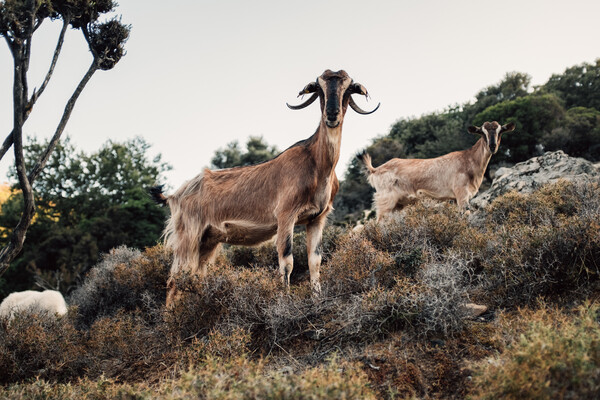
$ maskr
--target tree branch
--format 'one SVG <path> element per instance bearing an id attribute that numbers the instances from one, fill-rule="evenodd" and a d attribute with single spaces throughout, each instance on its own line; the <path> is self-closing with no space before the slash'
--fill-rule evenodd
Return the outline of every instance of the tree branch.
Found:
<path id="1" fill-rule="evenodd" d="M 30 60 L 32 37 L 35 27 L 36 22 L 37 2 L 33 0 L 29 0 L 28 5 L 30 7 L 29 12 L 29 22 L 25 36 L 24 42 L 25 46 L 23 50 L 23 55 L 21 61 L 21 65 L 23 66 L 22 77 L 22 88 L 24 97 L 24 101 L 27 101 L 28 95 L 28 90 L 27 73 L 29 69 L 30 64 Z M 25 103 L 24 105 L 25 109 L 26 107 Z"/>
<path id="2" fill-rule="evenodd" d="M 14 53 L 13 44 L 14 40 L 10 38 L 9 38 L 8 34 L 6 35 L 4 35 L 4 37 L 6 41 L 11 52 L 11 56 L 12 54 L 14 58 Z"/>
<path id="3" fill-rule="evenodd" d="M 46 150 L 38 160 L 29 175 L 29 181 L 33 182 L 44 168 L 52 152 L 58 143 L 69 119 L 75 104 L 79 96 L 93 75 L 99 67 L 95 58 L 91 65 L 67 103 L 61 119 L 54 134 L 47 147 Z"/>
<path id="4" fill-rule="evenodd" d="M 38 98 L 42 94 L 46 87 L 53 73 L 55 67 L 63 45 L 66 31 L 70 22 L 70 19 L 64 19 L 62 28 L 56 46 L 51 64 L 44 80 L 37 93 L 33 95 L 29 103 L 28 107 L 32 108 Z"/>
<path id="5" fill-rule="evenodd" d="M 47 86 L 51 78 L 61 51 L 67 29 L 70 22 L 70 18 L 66 18 L 63 23 L 63 26 L 59 35 L 51 64 L 43 82 L 38 91 L 34 90 L 34 92 L 26 107 L 23 119 L 26 121 L 33 107 Z M 6 138 L 0 147 L 0 161 L 13 144 L 13 131 Z M 12 43 L 5 37 L 10 48 L 12 53 Z"/>
<path id="6" fill-rule="evenodd" d="M 37 20 L 34 26 L 33 31 L 33 32 L 37 31 L 37 30 L 41 25 L 43 23 L 44 19 L 37 19 Z"/>
<path id="7" fill-rule="evenodd" d="M 0 148 L 0 161 L 13 144 L 13 131 L 11 131 L 11 132 L 6 138 L 2 144 Z"/>

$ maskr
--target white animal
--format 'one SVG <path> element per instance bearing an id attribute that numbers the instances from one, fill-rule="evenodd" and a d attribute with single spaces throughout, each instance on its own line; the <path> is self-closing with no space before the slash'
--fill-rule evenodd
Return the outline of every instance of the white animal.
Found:
<path id="1" fill-rule="evenodd" d="M 29 290 L 25 291 L 12 293 L 5 298 L 0 305 L 0 317 L 7 317 L 12 318 L 15 313 L 25 311 L 45 311 L 62 315 L 67 314 L 67 305 L 61 293 L 53 290 L 46 290 L 42 292 Z"/>

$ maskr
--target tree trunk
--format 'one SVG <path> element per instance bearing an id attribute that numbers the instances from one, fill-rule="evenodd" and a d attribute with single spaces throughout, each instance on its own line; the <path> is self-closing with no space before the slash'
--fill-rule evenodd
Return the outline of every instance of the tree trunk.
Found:
<path id="1" fill-rule="evenodd" d="M 14 77 L 13 98 L 14 108 L 13 112 L 14 116 L 14 123 L 12 135 L 14 147 L 15 159 L 15 163 L 20 186 L 22 190 L 24 202 L 23 211 L 19 222 L 12 232 L 11 240 L 7 246 L 0 251 L 0 275 L 7 270 L 11 262 L 18 254 L 22 248 L 26 235 L 27 230 L 31 222 L 35 212 L 35 205 L 32 187 L 27 175 L 23 151 L 22 130 L 24 119 L 24 115 L 27 99 L 27 94 L 25 90 L 26 84 L 26 69 L 27 61 L 25 53 L 25 47 L 22 40 L 14 39 L 12 51 L 14 60 Z"/>
<path id="2" fill-rule="evenodd" d="M 22 133 L 22 128 L 24 121 L 24 111 L 27 104 L 27 97 L 22 84 L 26 78 L 23 74 L 25 70 L 22 66 L 23 51 L 21 49 L 19 56 L 15 56 L 14 117 L 15 122 L 12 134 L 13 139 L 17 172 L 24 199 L 24 207 L 21 219 L 13 231 L 10 243 L 0 251 L 0 276 L 8 269 L 11 261 L 15 258 L 22 249 L 27 230 L 35 213 L 35 206 L 33 193 L 31 185 L 45 166 L 52 152 L 60 139 L 77 100 L 79 96 L 93 75 L 98 69 L 98 63 L 94 60 L 67 103 L 59 124 L 46 150 L 38 160 L 28 176 L 25 167 L 25 162 L 23 154 Z M 18 66 L 18 60 L 22 63 Z"/>

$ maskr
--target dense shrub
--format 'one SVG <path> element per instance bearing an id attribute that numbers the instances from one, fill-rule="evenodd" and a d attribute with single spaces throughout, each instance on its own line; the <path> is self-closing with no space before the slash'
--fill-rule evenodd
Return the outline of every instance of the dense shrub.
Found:
<path id="1" fill-rule="evenodd" d="M 277 269 L 278 265 L 278 255 L 275 243 L 271 241 L 257 246 L 250 247 L 246 246 L 225 246 L 224 255 L 227 262 L 234 266 L 253 267 L 268 267 L 272 269 Z M 308 265 L 306 245 L 306 234 L 304 226 L 294 233 L 293 238 L 293 245 L 292 249 L 294 261 L 294 268 L 291 277 L 292 283 L 296 283 L 306 278 L 308 271 Z M 323 231 L 321 251 L 322 255 L 322 262 L 326 263 L 339 245 L 339 241 L 345 232 L 342 228 L 333 226 L 327 226 Z"/>
<path id="2" fill-rule="evenodd" d="M 597 183 L 578 184 L 559 182 L 527 195 L 510 193 L 499 198 L 488 208 L 463 216 L 452 203 L 425 202 L 409 207 L 381 223 L 367 222 L 361 233 L 337 228 L 327 233 L 321 277 L 322 295 L 313 297 L 307 274 L 299 274 L 289 290 L 284 289 L 276 268 L 276 250 L 270 243 L 254 248 L 230 247 L 209 267 L 206 277 L 181 275 L 176 280 L 183 297 L 173 308 L 165 309 L 164 300 L 171 255 L 161 245 L 141 252 L 122 247 L 106 255 L 69 299 L 71 312 L 63 318 L 39 316 L 0 321 L 0 383 L 9 384 L 39 378 L 36 382 L 5 388 L 0 397 L 33 396 L 48 392 L 51 397 L 111 398 L 116 396 L 167 397 L 171 392 L 193 397 L 243 398 L 246 392 L 259 397 L 272 392 L 275 398 L 289 396 L 293 388 L 309 399 L 331 396 L 373 396 L 372 387 L 378 398 L 415 397 L 461 398 L 472 388 L 469 379 L 471 362 L 497 354 L 501 361 L 510 356 L 515 338 L 529 329 L 523 321 L 537 319 L 535 311 L 519 313 L 518 323 L 506 318 L 521 306 L 538 307 L 540 298 L 553 305 L 574 304 L 599 293 L 600 227 L 600 190 Z M 492 310 L 476 320 L 469 318 L 464 304 L 470 302 L 485 304 Z M 303 233 L 295 234 L 296 267 L 306 261 Z M 328 358 L 337 353 L 352 364 L 328 363 Z M 317 373 L 325 376 L 328 383 L 318 386 Z M 46 381 L 72 382 L 53 386 Z M 498 322 L 485 323 L 499 314 Z"/>
<path id="3" fill-rule="evenodd" d="M 165 334 L 165 329 L 162 325 L 150 324 L 146 321 L 145 316 L 138 312 L 126 313 L 120 312 L 113 316 L 100 318 L 94 323 L 86 334 L 81 337 L 85 339 L 86 352 L 84 358 L 86 362 L 86 377 L 95 378 L 102 376 L 109 378 L 121 378 L 126 377 L 127 381 L 155 380 L 163 377 L 169 369 L 185 367 L 186 359 L 185 354 L 178 351 L 177 343 L 168 340 Z"/>
<path id="4" fill-rule="evenodd" d="M 490 295 L 489 300 L 498 305 L 511 307 L 534 303 L 538 297 L 543 296 L 550 300 L 568 296 L 580 296 L 590 289 L 592 284 L 598 280 L 600 252 L 600 187 L 597 183 L 587 184 L 562 181 L 545 187 L 530 195 L 509 193 L 495 200 L 489 208 L 487 230 L 491 239 L 488 246 L 481 249 L 477 256 L 486 270 L 485 277 Z"/>
<path id="5" fill-rule="evenodd" d="M 117 383 L 115 379 L 110 379 L 102 377 L 96 380 L 86 378 L 70 383 L 57 384 L 57 383 L 38 378 L 31 382 L 13 384 L 4 388 L 0 388 L 0 398 L 8 400 L 38 399 L 69 400 L 75 399 L 82 400 L 142 399 L 150 399 L 157 395 L 155 390 L 143 384 L 139 384 Z"/>
<path id="6" fill-rule="evenodd" d="M 323 268 L 322 279 L 326 290 L 329 295 L 336 295 L 362 292 L 379 286 L 390 287 L 395 283 L 396 267 L 394 260 L 391 255 L 387 252 L 376 249 L 371 242 L 360 235 L 352 235 L 343 238 L 337 250 L 331 257 L 326 267 Z"/>
<path id="7" fill-rule="evenodd" d="M 0 390 L 0 396 L 5 399 L 41 398 L 62 399 L 151 399 L 155 398 L 168 399 L 258 399 L 344 399 L 376 399 L 375 393 L 370 389 L 366 375 L 354 364 L 332 360 L 321 366 L 306 369 L 294 374 L 286 370 L 280 371 L 269 370 L 264 361 L 253 361 L 243 355 L 224 362 L 216 358 L 209 357 L 176 379 L 151 387 L 144 384 L 129 384 L 117 383 L 111 379 L 101 378 L 96 381 L 85 379 L 73 384 L 52 384 L 40 379 L 28 384 L 17 384 Z"/>
<path id="8" fill-rule="evenodd" d="M 426 200 L 408 207 L 401 213 L 393 213 L 380 224 L 372 222 L 366 225 L 365 234 L 381 249 L 392 252 L 409 252 L 415 249 L 422 249 L 429 252 L 441 252 L 453 246 L 456 239 L 469 230 L 468 222 L 453 203 L 441 203 L 430 200 Z"/>
<path id="9" fill-rule="evenodd" d="M 263 361 L 253 362 L 243 356 L 224 363 L 218 359 L 208 358 L 205 363 L 185 374 L 168 390 L 172 393 L 184 393 L 192 397 L 198 397 L 228 399 L 255 399 L 259 398 L 282 399 L 375 399 L 375 395 L 369 387 L 365 374 L 355 365 L 334 360 L 317 367 L 308 369 L 295 374 L 285 371 L 269 371 Z"/>
<path id="10" fill-rule="evenodd" d="M 418 302 L 421 308 L 418 317 L 419 324 L 418 326 L 419 334 L 425 335 L 429 332 L 439 333 L 450 335 L 460 330 L 463 326 L 464 319 L 467 315 L 465 305 L 468 301 L 469 278 L 468 269 L 468 261 L 454 255 L 445 256 L 441 261 L 427 264 L 419 273 L 418 278 L 424 288 L 418 295 Z"/>
<path id="11" fill-rule="evenodd" d="M 237 268 L 227 265 L 218 264 L 209 267 L 207 277 L 180 277 L 177 284 L 183 291 L 181 300 L 170 310 L 165 313 L 165 321 L 172 334 L 182 339 L 206 335 L 210 331 L 216 327 L 229 329 L 234 328 L 247 328 L 253 333 L 259 334 L 265 327 L 263 307 L 277 296 L 282 294 L 282 285 L 277 274 L 265 268 L 245 269 Z"/>
<path id="12" fill-rule="evenodd" d="M 171 263 L 171 254 L 161 246 L 157 246 L 148 250 L 144 253 L 123 246 L 115 249 L 104 255 L 102 261 L 90 270 L 81 286 L 73 292 L 67 302 L 71 305 L 77 307 L 77 324 L 81 327 L 90 327 L 93 322 L 102 317 L 114 315 L 120 311 L 133 311 L 137 309 L 143 310 L 149 317 L 154 316 L 155 312 L 165 302 L 166 282 Z"/>
<path id="13" fill-rule="evenodd" d="M 600 390 L 600 343 L 599 306 L 595 304 L 587 304 L 579 307 L 575 314 L 544 308 L 534 312 L 524 311 L 520 315 L 525 321 L 526 327 L 523 331 L 516 329 L 508 332 L 515 338 L 499 357 L 481 362 L 475 368 L 475 372 L 472 397 L 478 399 L 504 398 L 509 399 L 557 398 L 574 399 L 596 399 Z"/>
<path id="14" fill-rule="evenodd" d="M 21 314 L 17 313 L 14 319 L 10 320 L 4 318 L 0 319 L 0 379 L 0 383 L 14 382 L 31 378 L 35 376 L 45 379 L 64 379 L 82 373 L 85 366 L 85 342 L 73 325 L 68 315 L 60 318 L 48 313 L 31 314 L 27 313 Z"/>

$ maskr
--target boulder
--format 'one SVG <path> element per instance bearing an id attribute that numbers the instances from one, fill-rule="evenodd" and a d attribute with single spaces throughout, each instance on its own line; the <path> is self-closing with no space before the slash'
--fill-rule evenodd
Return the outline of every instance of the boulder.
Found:
<path id="1" fill-rule="evenodd" d="M 562 179 L 574 181 L 596 181 L 600 176 L 600 170 L 592 163 L 582 158 L 570 157 L 561 150 L 553 152 L 548 152 L 541 156 L 532 158 L 524 162 L 518 163 L 510 168 L 499 168 L 495 173 L 495 177 L 490 188 L 474 197 L 470 202 L 471 206 L 478 208 L 486 207 L 494 198 L 513 190 L 524 193 L 530 193 L 541 186 Z"/>

